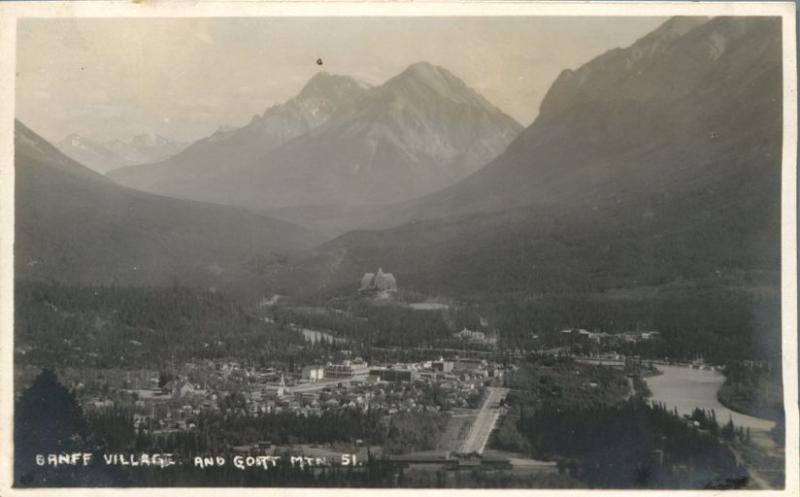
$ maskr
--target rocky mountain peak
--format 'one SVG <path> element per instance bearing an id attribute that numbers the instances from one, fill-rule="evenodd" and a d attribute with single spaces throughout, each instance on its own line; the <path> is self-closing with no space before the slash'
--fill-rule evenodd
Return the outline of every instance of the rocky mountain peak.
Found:
<path id="1" fill-rule="evenodd" d="M 338 99 L 362 91 L 367 88 L 366 84 L 358 81 L 351 77 L 342 75 L 331 74 L 325 71 L 320 71 L 311 78 L 296 97 L 299 100 L 305 100 L 311 98 L 333 98 Z"/>
<path id="2" fill-rule="evenodd" d="M 659 27 L 636 42 L 634 46 L 639 45 L 650 44 L 658 42 L 671 41 L 684 35 L 695 28 L 708 22 L 711 18 L 702 16 L 676 16 L 671 18 Z"/>
<path id="3" fill-rule="evenodd" d="M 398 75 L 386 82 L 383 86 L 386 92 L 405 96 L 423 102 L 432 96 L 443 98 L 456 103 L 465 104 L 488 109 L 496 110 L 487 100 L 466 85 L 461 79 L 454 75 L 445 68 L 424 61 L 412 64 Z"/>
<path id="4" fill-rule="evenodd" d="M 740 43 L 749 43 L 745 38 L 767 43 L 774 36 L 759 36 L 760 30 L 770 29 L 767 17 L 759 20 L 724 17 L 709 19 L 705 17 L 676 17 L 667 21 L 657 29 L 626 48 L 620 48 L 609 51 L 577 69 L 563 71 L 556 80 L 540 106 L 540 117 L 545 120 L 557 116 L 578 102 L 600 102 L 625 101 L 642 103 L 652 100 L 667 100 L 678 99 L 692 91 L 704 81 L 709 71 L 720 70 L 713 62 L 722 57 L 728 57 L 729 48 Z M 660 80 L 670 80 L 670 85 L 658 85 Z M 763 50 L 762 45 L 754 46 L 751 51 Z"/>

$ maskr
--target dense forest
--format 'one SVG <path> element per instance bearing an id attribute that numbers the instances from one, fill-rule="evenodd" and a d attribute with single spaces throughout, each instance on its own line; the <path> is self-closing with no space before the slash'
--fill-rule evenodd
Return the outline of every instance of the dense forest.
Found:
<path id="1" fill-rule="evenodd" d="M 734 454 L 708 429 L 691 427 L 675 413 L 660 405 L 650 405 L 639 399 L 633 398 L 621 405 L 598 408 L 582 408 L 562 409 L 544 406 L 520 418 L 516 424 L 530 446 L 531 456 L 539 458 L 555 458 L 568 467 L 571 474 L 593 487 L 608 488 L 701 488 L 723 484 L 727 482 L 746 481 L 747 472 L 738 465 Z"/>
<path id="2" fill-rule="evenodd" d="M 495 448 L 523 454 L 537 459 L 556 460 L 563 471 L 592 488 L 692 488 L 740 486 L 746 483 L 747 474 L 724 441 L 750 442 L 750 433 L 727 420 L 718 421 L 714 412 L 696 409 L 688 420 L 662 405 L 648 403 L 649 390 L 641 379 L 644 366 L 632 360 L 622 369 L 574 363 L 571 359 L 532 355 L 518 370 L 505 379 L 506 386 L 513 389 L 507 400 L 508 410 L 493 437 L 492 443 Z"/>
<path id="3" fill-rule="evenodd" d="M 423 346 L 482 348 L 453 340 L 451 335 L 465 327 L 498 334 L 497 348 L 529 350 L 557 344 L 553 337 L 558 330 L 572 327 L 615 334 L 632 331 L 655 330 L 661 332 L 661 340 L 629 346 L 619 351 L 651 358 L 682 360 L 692 360 L 699 356 L 717 365 L 742 360 L 768 360 L 779 366 L 781 358 L 781 340 L 780 295 L 768 286 L 747 287 L 741 278 L 720 278 L 691 282 L 680 282 L 659 287 L 645 287 L 596 293 L 507 294 L 486 295 L 474 299 L 468 298 L 449 309 L 430 311 L 415 311 L 399 303 L 378 303 L 356 298 L 335 298 L 316 306 L 276 308 L 277 319 L 331 332 L 336 335 L 374 346 Z"/>
<path id="4" fill-rule="evenodd" d="M 630 395 L 630 385 L 625 371 L 612 368 L 578 363 L 567 357 L 558 358 L 546 355 L 530 354 L 517 370 L 504 377 L 504 385 L 512 390 L 508 400 L 516 399 L 521 403 L 540 405 L 546 404 L 561 407 L 584 406 L 588 408 L 620 402 Z"/>
<path id="5" fill-rule="evenodd" d="M 155 433 L 145 427 L 134 429 L 132 414 L 124 409 L 108 409 L 87 414 L 88 426 L 104 449 L 111 451 L 160 452 L 175 453 L 187 458 L 199 455 L 228 453 L 234 447 L 250 444 L 256 441 L 267 441 L 271 444 L 293 446 L 308 444 L 328 446 L 339 443 L 352 444 L 358 439 L 364 444 L 381 446 L 386 454 L 404 453 L 433 449 L 444 427 L 448 415 L 436 413 L 400 413 L 390 416 L 379 410 L 363 411 L 352 409 L 328 410 L 317 416 L 304 416 L 288 412 L 253 415 L 239 414 L 232 415 L 204 414 L 199 417 L 197 429 L 191 432 Z"/>
<path id="6" fill-rule="evenodd" d="M 414 310 L 408 307 L 390 302 L 382 304 L 372 302 L 367 299 L 339 299 L 331 302 L 329 307 L 276 307 L 273 312 L 276 321 L 280 323 L 291 323 L 310 328 L 329 331 L 354 343 L 359 343 L 365 346 L 384 347 L 388 346 L 407 347 L 458 345 L 458 341 L 451 336 L 465 327 L 477 330 L 480 326 L 480 319 L 476 312 L 461 309 L 426 311 Z"/>
<path id="7" fill-rule="evenodd" d="M 743 288 L 727 286 L 722 282 L 708 281 L 701 288 L 695 284 L 658 289 L 654 288 L 596 294 L 571 294 L 485 299 L 482 305 L 486 308 L 485 315 L 501 332 L 502 339 L 509 347 L 522 346 L 530 342 L 530 334 L 540 334 L 571 327 L 615 333 L 639 330 L 656 330 L 661 332 L 664 341 L 643 346 L 637 352 L 654 358 L 693 359 L 699 355 L 716 364 L 723 364 L 731 360 L 748 359 L 765 359 L 779 363 L 781 356 L 781 310 L 779 293 L 770 291 L 756 292 Z"/>
<path id="8" fill-rule="evenodd" d="M 52 368 L 69 367 L 88 367 L 97 368 L 124 367 L 159 368 L 170 362 L 236 356 L 243 360 L 256 360 L 265 355 L 277 360 L 293 353 L 305 341 L 296 333 L 270 325 L 250 314 L 239 304 L 219 294 L 207 290 L 178 287 L 157 288 L 83 287 L 17 281 L 16 286 L 15 311 L 15 345 L 17 360 L 22 363 Z"/>
<path id="9" fill-rule="evenodd" d="M 717 395 L 720 402 L 734 410 L 754 416 L 777 421 L 782 421 L 784 414 L 783 403 L 782 370 L 770 364 L 757 364 L 738 362 L 732 362 L 724 370 L 726 379 Z"/>

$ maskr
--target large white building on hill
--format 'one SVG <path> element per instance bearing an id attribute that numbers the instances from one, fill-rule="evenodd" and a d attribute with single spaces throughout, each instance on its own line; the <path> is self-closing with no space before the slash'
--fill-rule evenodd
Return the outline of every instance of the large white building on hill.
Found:
<path id="1" fill-rule="evenodd" d="M 380 267 L 377 273 L 365 273 L 362 277 L 359 291 L 369 291 L 373 290 L 380 291 L 397 291 L 397 283 L 393 274 L 389 273 L 384 273 Z"/>

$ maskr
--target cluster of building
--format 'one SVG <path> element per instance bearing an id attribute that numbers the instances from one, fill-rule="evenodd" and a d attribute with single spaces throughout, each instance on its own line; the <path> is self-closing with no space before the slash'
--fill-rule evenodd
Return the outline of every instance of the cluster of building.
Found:
<path id="1" fill-rule="evenodd" d="M 311 381 L 319 381 L 323 379 L 337 379 L 352 378 L 366 375 L 369 370 L 368 364 L 359 358 L 352 361 L 347 360 L 340 363 L 330 363 L 325 366 L 308 366 L 303 368 L 302 373 L 302 378 Z"/>
<path id="2" fill-rule="evenodd" d="M 643 341 L 647 341 L 660 337 L 660 332 L 656 331 L 637 331 L 611 334 L 606 332 L 589 331 L 584 329 L 572 328 L 568 328 L 558 331 L 564 336 L 568 336 L 582 338 L 598 343 L 606 343 L 610 344 L 617 343 L 637 343 Z"/>
<path id="3" fill-rule="evenodd" d="M 480 331 L 474 331 L 470 330 L 465 327 L 461 331 L 454 334 L 454 338 L 475 344 L 496 345 L 497 341 L 497 334 L 495 333 L 490 334 Z"/>
<path id="4" fill-rule="evenodd" d="M 450 360 L 441 359 L 419 363 L 399 363 L 370 369 L 368 381 L 373 382 L 412 382 L 417 381 L 440 382 L 446 381 L 459 382 L 467 382 L 484 381 L 491 378 L 501 378 L 503 374 L 503 368 L 496 364 L 479 359 L 465 358 Z"/>
<path id="5" fill-rule="evenodd" d="M 235 412 L 252 415 L 287 412 L 305 416 L 318 416 L 330 409 L 380 409 L 387 413 L 433 411 L 468 406 L 489 380 L 503 376 L 503 369 L 500 365 L 477 359 L 432 360 L 414 363 L 399 363 L 371 366 L 360 358 L 349 361 L 302 367 L 300 373 L 272 368 L 247 368 L 235 361 L 220 362 L 206 361 L 185 364 L 177 376 L 167 381 L 153 373 L 128 376 L 123 388 L 106 388 L 103 395 L 83 396 L 84 406 L 99 409 L 121 406 L 133 407 L 136 427 L 167 431 L 191 430 L 200 413 L 222 413 Z M 436 396 L 430 394 L 434 388 L 439 392 Z"/>

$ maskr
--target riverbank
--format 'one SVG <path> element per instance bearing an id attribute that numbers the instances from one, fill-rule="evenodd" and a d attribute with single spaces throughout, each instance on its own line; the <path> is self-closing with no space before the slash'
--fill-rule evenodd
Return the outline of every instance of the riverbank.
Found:
<path id="1" fill-rule="evenodd" d="M 783 391 L 780 384 L 776 384 L 763 378 L 758 378 L 752 383 L 737 382 L 727 378 L 717 393 L 717 398 L 721 404 L 734 411 L 749 415 L 754 417 L 766 419 L 777 422 L 784 417 L 783 406 Z"/>
<path id="2" fill-rule="evenodd" d="M 777 423 L 783 413 L 776 407 L 761 408 L 753 406 L 746 402 L 738 400 L 731 396 L 724 394 L 724 384 L 717 395 L 718 402 L 732 411 L 762 419 L 770 420 Z"/>

